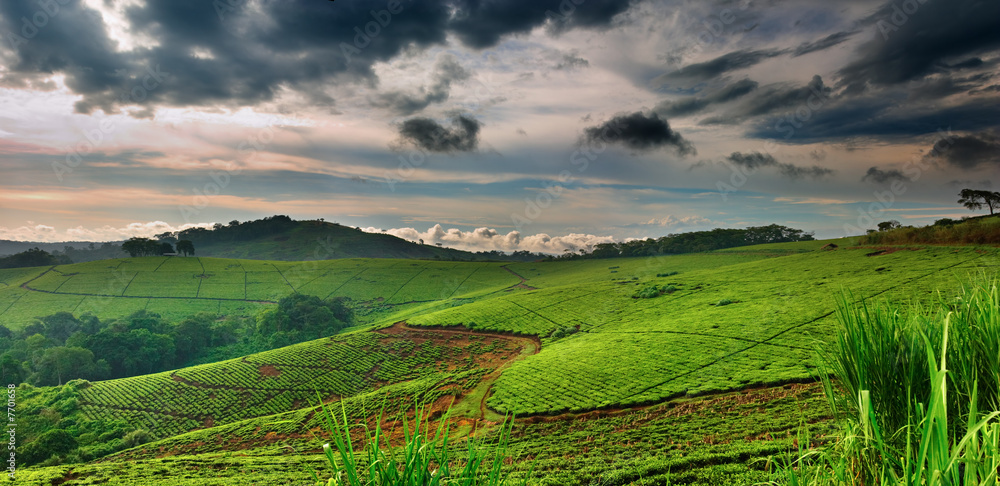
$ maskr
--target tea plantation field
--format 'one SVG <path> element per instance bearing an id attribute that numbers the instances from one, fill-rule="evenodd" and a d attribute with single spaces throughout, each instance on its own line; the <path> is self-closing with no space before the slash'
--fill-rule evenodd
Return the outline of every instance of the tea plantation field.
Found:
<path id="1" fill-rule="evenodd" d="M 325 298 L 343 296 L 361 302 L 371 302 L 390 307 L 462 297 L 471 297 L 515 285 L 519 280 L 498 263 L 465 263 L 399 260 L 338 260 L 303 262 L 278 262 L 208 258 L 142 257 L 38 268 L 0 270 L 0 322 L 12 329 L 20 329 L 37 317 L 63 310 L 78 314 L 91 313 L 103 319 L 123 316 L 144 309 L 171 319 L 179 319 L 200 312 L 251 316 L 294 291 Z"/>
<path id="2" fill-rule="evenodd" d="M 817 390 L 800 384 L 815 381 L 815 351 L 831 341 L 837 295 L 850 290 L 850 299 L 926 300 L 957 291 L 960 276 L 1000 269 L 998 248 L 928 246 L 861 248 L 837 240 L 838 249 L 821 249 L 828 242 L 806 242 L 738 248 L 708 253 L 642 258 L 522 263 L 465 263 L 400 260 L 344 260 L 313 262 L 276 262 L 198 258 L 135 258 L 42 268 L 0 271 L 0 322 L 15 330 L 36 316 L 64 310 L 113 318 L 142 308 L 178 318 L 200 310 L 249 316 L 291 292 L 348 297 L 356 307 L 366 309 L 366 329 L 228 361 L 145 376 L 93 383 L 79 395 L 81 410 L 90 417 L 123 418 L 141 424 L 160 439 L 99 464 L 26 469 L 25 484 L 82 484 L 86 475 L 103 484 L 309 484 L 302 473 L 323 441 L 314 406 L 317 393 L 326 401 L 342 400 L 352 413 L 366 416 L 386 402 L 397 409 L 416 397 L 442 407 L 453 398 L 463 424 L 517 412 L 517 464 L 539 461 L 539 484 L 586 484 L 599 475 L 604 484 L 658 484 L 667 474 L 693 484 L 711 484 L 724 477 L 744 478 L 747 484 L 766 479 L 758 460 L 787 449 L 801 423 L 824 424 L 825 409 Z"/>

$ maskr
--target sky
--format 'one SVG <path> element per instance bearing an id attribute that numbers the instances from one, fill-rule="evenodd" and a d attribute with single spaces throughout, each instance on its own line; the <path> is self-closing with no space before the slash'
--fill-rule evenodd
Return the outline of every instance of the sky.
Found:
<path id="1" fill-rule="evenodd" d="M 465 249 L 563 252 L 601 243 L 708 229 L 782 224 L 831 238 L 863 233 L 885 219 L 915 225 L 976 214 L 956 203 L 961 188 L 1000 191 L 1000 2 L 993 0 L 824 1 L 820 0 L 371 0 L 3 0 L 0 14 L 0 239 L 43 241 L 104 241 L 279 214 L 327 221 Z"/>

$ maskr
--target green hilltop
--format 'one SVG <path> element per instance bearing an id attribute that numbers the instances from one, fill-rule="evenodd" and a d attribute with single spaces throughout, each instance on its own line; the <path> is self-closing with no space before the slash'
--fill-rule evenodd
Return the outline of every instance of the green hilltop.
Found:
<path id="1" fill-rule="evenodd" d="M 393 411 L 417 399 L 443 407 L 453 399 L 455 416 L 469 426 L 517 412 L 516 469 L 525 470 L 531 456 L 539 460 L 540 484 L 587 484 L 597 474 L 612 484 L 636 484 L 640 477 L 682 477 L 692 484 L 716 484 L 724 476 L 748 484 L 767 479 L 755 462 L 788 448 L 801 421 L 825 424 L 826 411 L 815 381 L 815 350 L 833 341 L 837 295 L 850 290 L 852 300 L 926 301 L 957 292 L 960 277 L 1000 267 L 997 247 L 923 246 L 855 246 L 855 239 L 782 243 L 670 256 L 511 263 L 357 259 L 293 262 L 191 257 L 142 257 L 39 268 L 0 270 L 0 322 L 13 329 L 24 328 L 34 317 L 60 311 L 114 318 L 142 309 L 176 320 L 197 312 L 252 316 L 291 293 L 347 298 L 357 313 L 357 325 L 346 333 L 227 361 L 130 378 L 66 385 L 63 397 L 40 408 L 64 404 L 63 415 L 79 423 L 128 423 L 156 440 L 94 464 L 33 467 L 21 473 L 25 484 L 78 484 L 77 477 L 113 484 L 241 484 L 249 475 L 267 485 L 305 480 L 323 441 L 314 398 L 341 402 L 354 417 L 387 405 Z M 44 397 L 50 388 L 24 388 L 23 395 Z"/>

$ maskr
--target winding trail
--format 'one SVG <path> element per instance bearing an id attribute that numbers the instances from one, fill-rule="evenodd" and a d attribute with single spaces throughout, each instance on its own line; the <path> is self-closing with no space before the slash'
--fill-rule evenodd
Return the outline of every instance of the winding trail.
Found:
<path id="1" fill-rule="evenodd" d="M 490 394 L 494 383 L 503 371 L 515 362 L 540 352 L 542 346 L 540 338 L 534 335 L 524 335 L 507 332 L 491 331 L 475 331 L 462 326 L 412 326 L 403 321 L 398 321 L 393 326 L 373 331 L 381 334 L 399 336 L 408 334 L 412 337 L 417 337 L 421 334 L 427 334 L 426 339 L 441 339 L 440 335 L 451 336 L 490 337 L 515 343 L 521 350 L 518 354 L 509 358 L 495 362 L 495 366 L 492 371 L 482 377 L 474 389 L 463 395 L 463 400 L 458 401 L 454 404 L 459 407 L 468 398 L 479 397 L 477 420 L 488 420 L 490 413 L 497 414 L 488 408 L 486 401 Z M 429 335 L 438 335 L 435 338 Z"/>
<path id="2" fill-rule="evenodd" d="M 527 290 L 535 290 L 538 288 L 525 284 L 529 279 L 523 276 L 512 270 L 507 266 L 510 264 L 505 264 L 500 267 L 520 279 L 520 283 L 511 286 L 506 289 L 509 290 L 515 288 L 519 288 Z"/>

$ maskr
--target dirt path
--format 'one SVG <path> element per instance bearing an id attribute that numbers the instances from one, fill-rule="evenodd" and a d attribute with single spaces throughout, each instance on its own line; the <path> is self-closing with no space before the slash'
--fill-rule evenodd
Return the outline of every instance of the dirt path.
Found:
<path id="1" fill-rule="evenodd" d="M 404 321 L 400 321 L 389 327 L 374 331 L 381 334 L 414 338 L 420 338 L 424 334 L 426 339 L 438 340 L 443 336 L 491 337 L 495 339 L 501 339 L 516 344 L 521 350 L 517 355 L 504 359 L 492 360 L 493 370 L 483 377 L 477 385 L 453 405 L 459 410 L 467 409 L 478 410 L 477 417 L 468 417 L 478 420 L 490 420 L 490 413 L 499 416 L 496 412 L 489 410 L 486 404 L 494 383 L 501 373 L 513 363 L 533 354 L 537 354 L 541 349 L 541 341 L 537 336 L 529 335 L 522 335 L 506 332 L 475 331 L 461 326 L 442 326 L 438 327 L 410 326 Z M 475 405 L 468 403 L 469 399 L 477 401 Z"/>
<path id="2" fill-rule="evenodd" d="M 501 268 L 502 268 L 516 277 L 520 279 L 520 283 L 514 285 L 508 288 L 509 289 L 518 288 L 528 290 L 536 290 L 537 288 L 526 284 L 528 279 L 512 270 L 506 265 L 502 265 Z"/>

